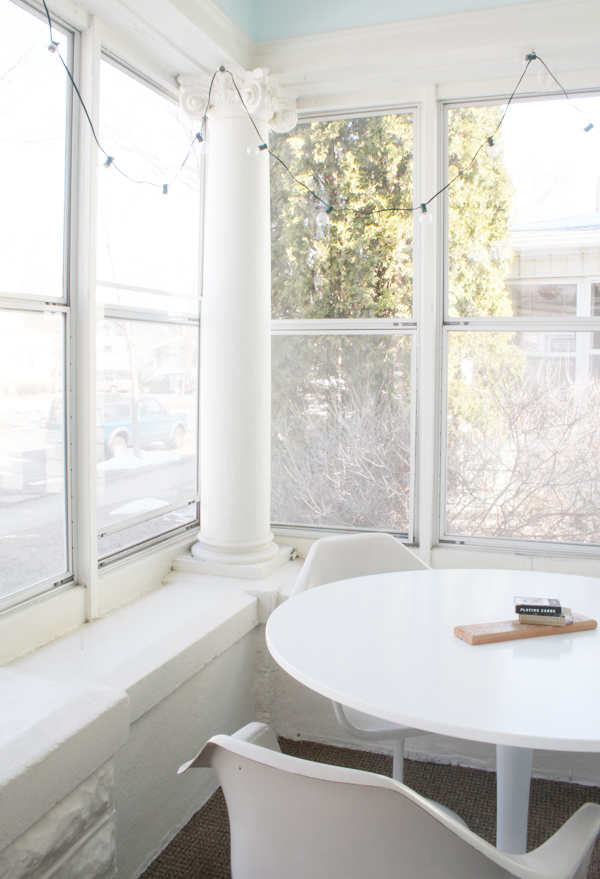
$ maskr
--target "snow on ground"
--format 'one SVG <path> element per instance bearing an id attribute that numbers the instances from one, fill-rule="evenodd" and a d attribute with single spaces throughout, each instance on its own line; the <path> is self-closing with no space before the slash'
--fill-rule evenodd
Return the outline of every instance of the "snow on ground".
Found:
<path id="1" fill-rule="evenodd" d="M 174 463 L 182 459 L 182 455 L 166 451 L 152 451 L 150 452 L 142 450 L 139 457 L 134 455 L 133 449 L 129 448 L 126 451 L 119 455 L 97 464 L 97 470 L 105 471 L 131 470 L 168 462 Z"/>
<path id="2" fill-rule="evenodd" d="M 109 515 L 133 516 L 156 510 L 168 505 L 167 502 L 152 498 L 143 498 L 128 503 L 112 511 Z"/>

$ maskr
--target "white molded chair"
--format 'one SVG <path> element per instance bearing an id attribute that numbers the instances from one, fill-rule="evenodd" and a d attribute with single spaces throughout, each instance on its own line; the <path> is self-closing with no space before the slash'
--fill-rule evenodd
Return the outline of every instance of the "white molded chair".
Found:
<path id="1" fill-rule="evenodd" d="M 252 722 L 232 736 L 218 735 L 210 739 L 194 760 L 180 767 L 179 773 L 191 767 L 211 767 L 216 771 L 227 802 L 231 832 L 231 879 L 468 879 L 585 879 L 592 847 L 600 827 L 600 805 L 586 803 L 546 843 L 526 855 L 513 855 L 501 852 L 469 830 L 454 813 L 421 796 L 405 786 L 377 774 L 298 759 L 281 753 L 274 732 L 264 724 Z"/>
<path id="2" fill-rule="evenodd" d="M 430 569 L 427 565 L 395 538 L 385 533 L 365 533 L 321 538 L 314 543 L 308 553 L 290 598 L 306 590 L 331 582 L 371 574 Z M 393 779 L 403 782 L 404 744 L 406 738 L 426 734 L 422 731 L 376 718 L 333 701 L 336 718 L 343 729 L 355 738 L 364 741 L 393 741 Z"/>

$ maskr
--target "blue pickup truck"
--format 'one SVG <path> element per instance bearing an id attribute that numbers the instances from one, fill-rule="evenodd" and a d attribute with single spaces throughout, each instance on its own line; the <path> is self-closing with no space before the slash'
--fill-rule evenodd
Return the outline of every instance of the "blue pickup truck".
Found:
<path id="1" fill-rule="evenodd" d="M 106 396 L 97 413 L 97 444 L 99 451 L 104 453 L 99 457 L 114 457 L 122 453 L 133 444 L 132 398 L 112 395 Z M 168 412 L 154 396 L 140 395 L 137 402 L 138 407 L 139 437 L 141 447 L 151 443 L 160 442 L 172 449 L 180 449 L 183 445 L 186 428 L 186 414 L 179 412 Z"/>

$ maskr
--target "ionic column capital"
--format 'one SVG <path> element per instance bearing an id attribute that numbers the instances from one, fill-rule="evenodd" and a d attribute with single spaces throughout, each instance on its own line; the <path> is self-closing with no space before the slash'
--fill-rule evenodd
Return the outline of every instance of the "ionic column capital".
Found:
<path id="1" fill-rule="evenodd" d="M 256 120 L 268 123 L 274 131 L 282 133 L 290 130 L 296 125 L 298 116 L 294 97 L 281 88 L 273 77 L 269 76 L 267 68 L 258 68 L 252 71 L 246 71 L 239 68 L 231 70 L 218 70 L 210 88 L 211 77 L 206 75 L 186 74 L 178 76 L 181 108 L 186 115 L 195 119 L 202 119 L 206 113 L 208 119 L 213 120 L 246 116 L 246 111 L 240 99 L 240 93 L 248 111 Z"/>

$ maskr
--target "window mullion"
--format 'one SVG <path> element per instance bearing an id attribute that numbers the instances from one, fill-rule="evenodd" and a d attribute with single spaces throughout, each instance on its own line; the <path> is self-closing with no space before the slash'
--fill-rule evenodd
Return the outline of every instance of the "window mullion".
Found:
<path id="1" fill-rule="evenodd" d="M 95 172 L 98 162 L 98 149 L 88 123 L 79 105 L 74 116 L 78 124 L 77 181 L 77 215 L 75 220 L 76 254 L 76 284 L 73 298 L 75 335 L 73 366 L 75 401 L 72 411 L 76 415 L 74 432 L 76 444 L 75 467 L 76 554 L 75 569 L 77 582 L 86 587 L 86 616 L 89 621 L 99 614 L 98 586 L 96 476 L 96 297 L 95 286 L 96 264 L 97 181 Z M 96 131 L 98 131 L 99 71 L 101 48 L 98 20 L 92 19 L 90 27 L 81 35 L 80 47 L 81 71 L 79 89 Z"/>

